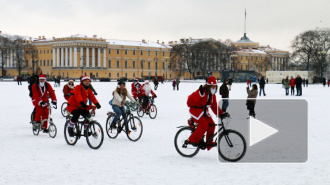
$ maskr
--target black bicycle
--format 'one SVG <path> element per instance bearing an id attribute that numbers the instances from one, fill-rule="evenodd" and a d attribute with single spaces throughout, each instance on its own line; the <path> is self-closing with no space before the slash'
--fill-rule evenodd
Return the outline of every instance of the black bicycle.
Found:
<path id="1" fill-rule="evenodd" d="M 196 123 L 193 123 L 188 126 L 179 126 L 180 130 L 176 134 L 174 140 L 174 144 L 177 151 L 181 156 L 186 157 L 194 157 L 198 153 L 200 149 L 205 150 L 213 140 L 214 137 L 217 144 L 213 147 L 217 146 L 219 155 L 225 160 L 230 162 L 234 162 L 238 161 L 243 158 L 246 152 L 246 143 L 245 139 L 242 134 L 234 130 L 226 129 L 222 120 L 226 119 L 228 125 L 230 117 L 225 117 L 227 118 L 221 119 L 221 124 L 213 124 L 209 126 L 219 126 L 218 131 L 213 135 L 204 143 L 205 134 L 197 146 L 192 146 L 194 145 L 188 143 L 188 139 L 195 130 L 197 125 Z"/>
<path id="2" fill-rule="evenodd" d="M 142 107 L 142 103 L 138 106 L 137 113 L 137 114 L 139 117 L 143 117 L 144 114 L 150 115 L 148 116 L 152 119 L 155 119 L 157 115 L 157 108 L 155 104 L 154 106 L 154 99 L 153 97 L 149 97 L 149 101 L 146 108 L 144 108 Z"/>
<path id="3" fill-rule="evenodd" d="M 66 122 L 64 128 L 64 133 L 67 144 L 71 145 L 75 145 L 82 136 L 87 138 L 86 139 L 87 143 L 91 149 L 96 149 L 100 148 L 103 143 L 104 137 L 104 135 L 102 127 L 97 121 L 92 119 L 93 118 L 86 118 L 85 117 L 83 121 L 78 120 L 74 127 L 74 135 L 72 138 L 69 134 L 68 130 L 70 121 L 72 117 L 72 115 L 68 115 L 66 118 Z M 85 123 L 89 123 L 85 131 L 84 127 Z M 96 106 L 88 106 L 95 110 Z"/>
<path id="4" fill-rule="evenodd" d="M 63 117 L 65 117 L 69 116 L 70 113 L 68 112 L 67 107 L 68 103 L 67 102 L 63 102 L 61 106 L 61 113 Z M 90 109 L 89 111 L 92 117 L 95 117 L 95 109 Z M 82 117 L 79 118 L 82 119 Z"/>
<path id="5" fill-rule="evenodd" d="M 31 120 L 32 127 L 32 131 L 34 135 L 39 135 L 40 131 L 43 131 L 43 125 L 44 121 L 48 121 L 48 133 L 51 138 L 55 138 L 57 134 L 57 130 L 56 126 L 53 121 L 53 120 L 50 115 L 49 115 L 47 120 L 43 120 L 39 123 L 34 121 L 34 117 L 32 122 Z M 57 106 L 53 105 L 53 108 L 57 109 Z"/>
<path id="6" fill-rule="evenodd" d="M 106 123 L 106 128 L 107 134 L 109 138 L 115 139 L 121 131 L 125 132 L 129 140 L 134 141 L 134 142 L 139 140 L 140 139 L 142 135 L 143 129 L 142 121 L 137 117 L 132 114 L 130 107 L 130 103 L 126 102 L 125 104 L 126 112 L 125 116 L 127 120 L 125 124 L 125 120 L 122 116 L 121 119 L 117 120 L 115 127 L 111 127 L 111 124 L 116 114 L 113 112 L 109 112 L 107 113 L 108 117 Z M 127 127 L 124 127 L 126 123 Z M 124 129 L 128 128 L 128 130 Z"/>

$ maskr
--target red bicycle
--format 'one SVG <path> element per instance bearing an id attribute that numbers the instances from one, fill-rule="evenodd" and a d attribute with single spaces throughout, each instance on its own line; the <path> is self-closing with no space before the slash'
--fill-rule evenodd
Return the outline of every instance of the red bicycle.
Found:
<path id="1" fill-rule="evenodd" d="M 145 109 L 144 107 L 143 109 L 142 104 L 139 105 L 137 110 L 137 114 L 139 117 L 143 117 L 145 113 L 146 114 L 150 116 L 149 117 L 152 119 L 155 119 L 157 115 L 157 108 L 155 104 L 154 103 L 154 99 L 153 97 L 149 97 L 149 100 L 147 105 Z"/>

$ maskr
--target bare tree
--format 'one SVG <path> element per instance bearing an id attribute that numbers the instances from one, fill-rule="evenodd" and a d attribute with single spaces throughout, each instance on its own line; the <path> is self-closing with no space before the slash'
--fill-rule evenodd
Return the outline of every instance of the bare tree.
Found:
<path id="1" fill-rule="evenodd" d="M 291 58 L 297 65 L 301 66 L 305 66 L 305 70 L 312 70 L 320 74 L 323 76 L 325 70 L 328 65 L 328 61 L 327 56 L 330 50 L 330 30 L 327 28 L 323 28 L 321 29 L 317 28 L 315 29 L 306 31 L 296 36 L 291 45 L 293 52 Z"/>
<path id="2" fill-rule="evenodd" d="M 9 67 L 7 66 L 6 65 L 6 60 L 9 56 L 8 57 L 8 52 L 11 47 L 11 41 L 8 37 L 0 36 L 0 43 L 1 61 L 2 77 L 3 77 L 5 73 L 4 66 Z"/>

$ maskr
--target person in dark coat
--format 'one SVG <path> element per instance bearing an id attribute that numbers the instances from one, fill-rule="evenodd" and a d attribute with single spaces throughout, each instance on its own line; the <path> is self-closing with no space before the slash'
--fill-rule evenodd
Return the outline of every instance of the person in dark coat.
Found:
<path id="1" fill-rule="evenodd" d="M 228 82 L 228 86 L 229 92 L 231 89 L 232 83 L 233 81 L 231 77 L 229 77 Z"/>
<path id="2" fill-rule="evenodd" d="M 259 96 L 261 96 L 261 91 L 263 91 L 263 95 L 266 96 L 264 88 L 265 88 L 265 83 L 266 83 L 263 76 L 262 76 L 260 80 L 259 85 L 260 91 L 259 92 Z"/>
<path id="3" fill-rule="evenodd" d="M 256 114 L 255 113 L 254 107 L 255 109 L 256 100 L 258 93 L 258 88 L 256 84 L 254 84 L 253 83 L 251 91 L 249 88 L 249 86 L 247 86 L 246 90 L 248 95 L 246 104 L 247 106 L 247 110 L 249 110 L 249 116 L 251 116 L 255 118 Z"/>
<path id="4" fill-rule="evenodd" d="M 154 90 L 157 90 L 158 86 L 159 83 L 157 79 L 155 77 L 154 82 Z"/>
<path id="5" fill-rule="evenodd" d="M 16 79 L 18 85 L 21 85 L 19 84 L 20 80 L 20 76 L 17 76 Z"/>
<path id="6" fill-rule="evenodd" d="M 305 83 L 306 83 L 306 87 L 308 87 L 309 80 L 308 79 L 307 77 Z"/>
<path id="7" fill-rule="evenodd" d="M 266 82 L 268 85 L 268 79 L 267 77 Z"/>
<path id="8" fill-rule="evenodd" d="M 229 88 L 227 86 L 228 82 L 229 84 L 229 79 L 226 79 L 221 86 L 219 92 L 222 97 L 223 101 L 221 110 L 222 109 L 225 113 L 229 105 L 229 99 L 228 101 L 229 95 Z"/>
<path id="9" fill-rule="evenodd" d="M 305 77 L 303 80 L 302 78 L 302 83 L 305 88 L 305 86 L 306 82 Z"/>
<path id="10" fill-rule="evenodd" d="M 324 88 L 326 84 L 326 79 L 327 78 L 323 77 L 323 84 Z"/>
<path id="11" fill-rule="evenodd" d="M 173 79 L 172 86 L 173 86 L 173 90 L 175 90 L 176 85 L 176 81 L 177 80 Z"/>
<path id="12" fill-rule="evenodd" d="M 297 92 L 296 96 L 301 96 L 302 94 L 302 79 L 298 74 L 295 80 L 295 83 Z"/>

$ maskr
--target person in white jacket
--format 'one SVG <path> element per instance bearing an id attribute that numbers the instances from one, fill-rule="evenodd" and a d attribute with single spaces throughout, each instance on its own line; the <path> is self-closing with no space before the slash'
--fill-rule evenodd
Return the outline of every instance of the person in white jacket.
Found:
<path id="1" fill-rule="evenodd" d="M 132 102 L 137 103 L 135 100 L 127 90 L 125 86 L 125 82 L 119 80 L 116 90 L 113 91 L 113 95 L 112 108 L 113 110 L 116 114 L 111 124 L 111 128 L 117 128 L 116 123 L 116 121 L 121 117 L 119 116 L 123 116 L 125 123 L 126 123 L 125 112 L 125 107 L 124 105 L 126 101 L 127 96 Z M 126 128 L 128 126 L 125 124 Z M 128 130 L 128 128 L 125 129 Z"/>

